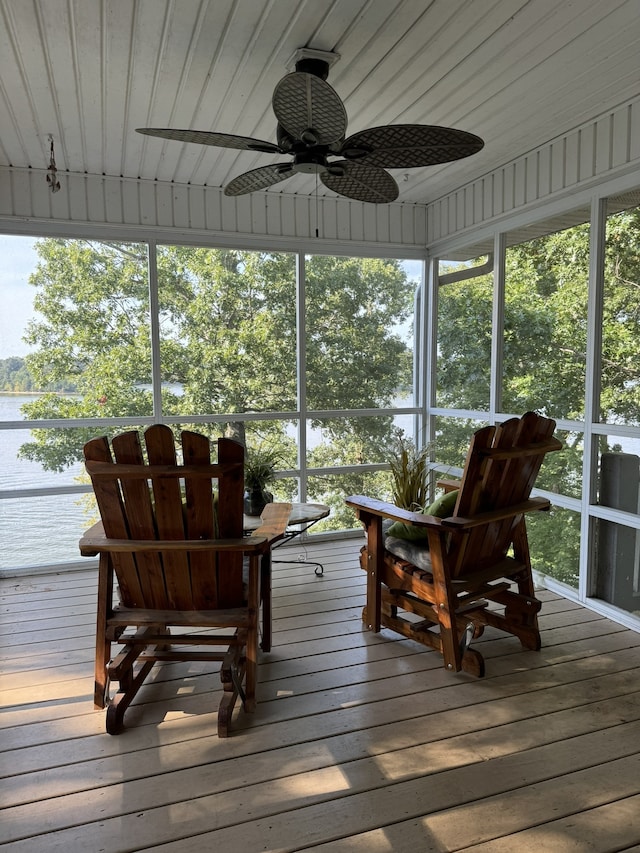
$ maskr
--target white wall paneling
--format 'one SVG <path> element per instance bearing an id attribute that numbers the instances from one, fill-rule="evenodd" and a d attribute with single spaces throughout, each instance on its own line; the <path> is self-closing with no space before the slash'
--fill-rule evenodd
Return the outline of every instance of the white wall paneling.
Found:
<path id="1" fill-rule="evenodd" d="M 427 245 L 431 246 L 498 218 L 517 213 L 549 200 L 567 196 L 619 176 L 630 174 L 629 187 L 633 186 L 640 163 L 640 96 L 568 133 L 555 139 L 485 176 L 427 205 Z M 473 206 L 466 201 L 470 194 L 474 197 Z M 484 214 L 482 222 L 477 221 L 480 210 Z"/>
<path id="2" fill-rule="evenodd" d="M 117 228 L 121 238 L 123 227 L 131 240 L 159 236 L 159 232 L 176 232 L 182 239 L 231 244 L 299 248 L 298 241 L 311 242 L 322 251 L 354 252 L 359 255 L 368 249 L 372 254 L 415 258 L 424 256 L 426 240 L 426 209 L 424 205 L 409 204 L 371 205 L 339 198 L 319 198 L 269 193 L 258 193 L 231 199 L 215 188 L 71 173 L 60 173 L 61 190 L 55 194 L 50 193 L 44 170 L 0 168 L 0 231 L 31 233 L 84 233 L 88 228 L 98 235 L 106 228 Z M 171 234 L 163 233 L 162 240 L 171 239 Z"/>
<path id="3" fill-rule="evenodd" d="M 547 202 L 572 195 L 628 173 L 631 188 L 640 162 L 640 97 L 467 184 L 428 205 L 398 202 L 388 205 L 371 205 L 340 198 L 261 193 L 229 199 L 217 188 L 123 178 L 60 172 L 61 191 L 52 195 L 47 184 L 45 170 L 0 167 L 0 229 L 4 220 L 8 230 L 14 230 L 16 222 L 29 223 L 31 230 L 47 232 L 53 223 L 75 226 L 95 225 L 126 226 L 132 229 L 174 229 L 198 239 L 233 241 L 288 241 L 293 248 L 296 240 L 317 240 L 359 253 L 364 245 L 371 245 L 373 250 L 416 257 L 430 247 Z"/>

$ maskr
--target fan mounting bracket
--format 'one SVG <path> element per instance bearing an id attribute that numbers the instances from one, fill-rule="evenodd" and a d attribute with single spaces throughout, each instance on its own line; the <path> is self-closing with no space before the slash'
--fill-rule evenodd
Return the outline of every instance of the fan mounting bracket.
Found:
<path id="1" fill-rule="evenodd" d="M 329 51 L 319 50 L 305 47 L 297 49 L 287 62 L 285 66 L 290 72 L 299 71 L 313 74 L 325 80 L 327 79 L 329 70 L 340 58 L 340 54 Z"/>

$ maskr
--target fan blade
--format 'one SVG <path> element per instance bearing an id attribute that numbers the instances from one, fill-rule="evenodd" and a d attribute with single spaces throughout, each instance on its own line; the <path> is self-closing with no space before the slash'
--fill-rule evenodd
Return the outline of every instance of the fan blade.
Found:
<path id="1" fill-rule="evenodd" d="M 322 173 L 320 177 L 324 185 L 335 192 L 343 196 L 360 201 L 374 203 L 386 203 L 394 201 L 398 197 L 399 191 L 398 186 L 394 178 L 382 169 L 368 164 L 355 163 L 347 160 L 341 160 L 330 164 L 326 172 Z"/>
<path id="2" fill-rule="evenodd" d="M 164 128 L 137 128 L 136 132 L 147 135 L 184 142 L 192 142 L 207 145 L 236 149 L 256 151 L 266 153 L 283 153 L 279 146 L 269 142 L 252 138 L 223 133 L 192 130 L 184 130 Z"/>
<path id="3" fill-rule="evenodd" d="M 349 159 L 384 168 L 407 168 L 433 165 L 463 158 L 476 153 L 482 149 L 484 143 L 482 139 L 470 133 L 451 128 L 425 125 L 391 125 L 367 129 L 352 135 L 343 142 L 340 154 Z"/>
<path id="4" fill-rule="evenodd" d="M 265 166 L 242 174 L 232 180 L 224 189 L 224 194 L 228 196 L 238 196 L 269 187 L 289 177 L 294 174 L 293 165 L 289 163 L 282 163 Z"/>
<path id="5" fill-rule="evenodd" d="M 347 121 L 346 112 L 341 100 L 333 88 L 318 76 L 302 72 L 292 72 L 280 80 L 273 93 L 272 106 L 277 119 L 287 133 L 311 147 L 318 145 L 327 145 L 340 139 L 346 133 Z"/>

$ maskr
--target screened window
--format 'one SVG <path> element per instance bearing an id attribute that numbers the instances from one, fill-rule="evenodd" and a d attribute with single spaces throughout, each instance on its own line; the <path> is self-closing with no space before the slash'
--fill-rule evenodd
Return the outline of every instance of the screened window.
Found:
<path id="1" fill-rule="evenodd" d="M 640 532 L 637 527 L 640 514 L 640 372 L 638 364 L 638 343 L 640 336 L 640 211 L 637 192 L 608 199 L 603 284 L 602 327 L 602 350 L 600 380 L 600 421 L 608 424 L 608 432 L 597 436 L 596 504 L 621 512 L 620 521 L 598 518 L 592 519 L 593 594 L 627 612 L 640 614 Z"/>
<path id="2" fill-rule="evenodd" d="M 81 461 L 83 444 L 94 436 L 141 428 L 160 420 L 178 429 L 190 428 L 215 438 L 223 433 L 238 438 L 251 448 L 276 450 L 278 478 L 270 488 L 278 499 L 323 501 L 331 506 L 331 516 L 313 531 L 360 526 L 344 506 L 344 495 L 357 492 L 384 493 L 388 449 L 399 434 L 413 434 L 415 417 L 413 348 L 415 291 L 421 281 L 422 263 L 386 259 L 308 256 L 298 282 L 299 257 L 291 253 L 160 245 L 150 265 L 147 244 L 74 239 L 1 237 L 10 320 L 6 311 L 0 353 L 0 432 L 3 464 L 0 479 L 0 514 L 5 540 L 0 569 L 79 561 L 77 542 L 83 530 L 95 520 L 95 509 Z"/>
<path id="3" fill-rule="evenodd" d="M 610 213 L 607 218 L 604 281 L 602 334 L 602 363 L 600 409 L 600 419 L 608 423 L 640 426 L 640 359 L 638 355 L 638 343 L 640 339 L 640 206 L 635 206 L 621 211 Z M 613 209 L 626 203 L 623 199 L 610 201 L 610 205 Z"/>
<path id="4" fill-rule="evenodd" d="M 493 290 L 493 274 L 488 272 L 478 276 L 473 271 L 487 267 L 487 257 L 483 256 L 464 262 L 440 261 L 439 268 L 437 335 L 437 366 L 435 400 L 437 407 L 443 407 L 472 410 L 487 410 L 490 403 L 491 344 Z M 456 280 L 459 275 L 466 276 L 461 280 Z"/>
<path id="5" fill-rule="evenodd" d="M 197 247 L 161 246 L 157 253 L 159 303 L 160 357 L 164 413 L 169 414 L 214 414 L 256 412 L 291 411 L 297 407 L 296 364 L 297 354 L 295 256 L 287 253 L 268 253 Z"/>
<path id="6" fill-rule="evenodd" d="M 81 461 L 84 442 L 110 430 L 104 424 L 116 419 L 152 416 L 149 292 L 147 248 L 145 244 L 91 240 L 0 236 L 0 247 L 4 261 L 3 290 L 5 305 L 0 352 L 0 422 L 35 421 L 38 427 L 1 430 L 2 464 L 0 471 L 0 489 L 8 496 L 0 502 L 0 523 L 4 534 L 0 568 L 71 562 L 79 559 L 77 540 L 95 516 L 92 500 L 82 493 L 88 483 Z"/>
<path id="7" fill-rule="evenodd" d="M 505 258 L 505 283 L 502 390 L 502 410 L 515 413 L 536 410 L 550 417 L 580 420 L 584 418 L 586 370 L 588 282 L 589 272 L 589 224 L 581 224 L 508 246 Z M 580 219 L 583 214 L 588 222 L 588 210 L 566 218 Z M 520 238 L 519 233 L 508 236 L 508 243 Z M 547 228 L 556 227 L 557 223 L 549 222 Z"/>

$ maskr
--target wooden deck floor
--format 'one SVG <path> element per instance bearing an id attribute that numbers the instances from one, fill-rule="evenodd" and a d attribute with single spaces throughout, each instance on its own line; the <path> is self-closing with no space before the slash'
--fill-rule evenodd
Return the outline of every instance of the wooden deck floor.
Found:
<path id="1" fill-rule="evenodd" d="M 91 708 L 95 575 L 90 572 L 2 580 L 2 696 L 0 841 L 17 853 L 65 851 L 217 851 L 227 853 L 300 850 L 365 853 L 448 851 L 567 853 L 571 851 L 640 851 L 640 635 L 546 591 L 542 593 L 543 652 L 522 651 L 517 640 L 488 631 L 480 641 L 488 663 L 484 680 L 446 673 L 437 655 L 391 634 L 372 635 L 361 628 L 364 574 L 357 567 L 358 540 L 309 546 L 325 564 L 325 576 L 318 579 L 307 565 L 276 564 L 274 581 L 275 639 L 273 652 L 261 656 L 258 708 L 254 716 L 239 714 L 232 738 L 218 740 L 214 707 L 220 691 L 214 665 L 165 664 L 126 715 L 127 731 L 117 738 L 104 734 L 104 714 Z"/>

